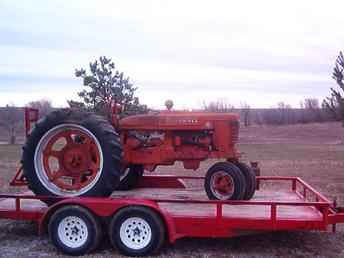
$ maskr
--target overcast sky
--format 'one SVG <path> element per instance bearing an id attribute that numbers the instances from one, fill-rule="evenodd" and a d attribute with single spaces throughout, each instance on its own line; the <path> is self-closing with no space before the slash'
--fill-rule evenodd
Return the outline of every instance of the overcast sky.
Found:
<path id="1" fill-rule="evenodd" d="M 137 94 L 142 102 L 152 107 L 162 107 L 165 99 L 173 99 L 176 108 L 197 108 L 204 100 L 209 101 L 221 98 L 237 106 L 243 101 L 255 107 L 270 107 L 283 100 L 296 108 L 301 99 L 308 97 L 322 98 L 329 95 L 329 88 L 336 86 L 330 74 L 339 51 L 344 49 L 344 13 L 344 1 L 199 1 L 114 1 L 38 1 L 0 0 L 0 106 L 12 102 L 17 105 L 23 105 L 32 100 L 44 98 L 51 100 L 55 106 L 66 106 L 66 99 L 77 99 L 77 93 L 83 87 L 80 79 L 74 77 L 74 68 L 87 67 L 88 63 L 101 55 L 113 58 L 117 68 L 129 76 L 138 88 Z"/>

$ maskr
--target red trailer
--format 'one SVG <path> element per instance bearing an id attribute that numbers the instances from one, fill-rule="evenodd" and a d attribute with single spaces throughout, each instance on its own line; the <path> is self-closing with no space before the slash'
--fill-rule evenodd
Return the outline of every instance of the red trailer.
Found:
<path id="1" fill-rule="evenodd" d="M 296 177 L 257 177 L 257 190 L 253 199 L 246 201 L 209 201 L 201 192 L 189 190 L 186 182 L 203 179 L 203 177 L 173 176 L 162 176 L 156 175 L 143 177 L 137 190 L 122 192 L 115 192 L 113 196 L 106 198 L 93 198 L 85 197 L 59 198 L 55 204 L 49 207 L 43 201 L 54 197 L 36 196 L 29 194 L 0 194 L 0 217 L 6 219 L 37 221 L 39 234 L 48 232 L 52 243 L 65 254 L 78 255 L 87 253 L 96 249 L 103 235 L 108 235 L 112 243 L 121 253 L 131 256 L 138 256 L 147 255 L 158 250 L 165 241 L 172 244 L 178 239 L 185 237 L 232 237 L 244 234 L 266 231 L 297 230 L 327 230 L 330 224 L 335 231 L 335 224 L 344 222 L 344 211 L 326 198 L 301 179 Z M 160 199 L 154 198 L 155 193 L 159 193 Z M 185 193 L 190 197 L 185 199 Z"/>

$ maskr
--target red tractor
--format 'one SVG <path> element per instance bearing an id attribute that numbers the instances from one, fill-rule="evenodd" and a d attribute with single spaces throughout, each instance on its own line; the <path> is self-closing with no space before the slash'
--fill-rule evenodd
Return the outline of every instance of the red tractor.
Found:
<path id="1" fill-rule="evenodd" d="M 208 159 L 223 159 L 214 164 L 207 172 L 204 184 L 209 199 L 230 200 L 250 199 L 253 195 L 256 187 L 255 174 L 251 167 L 239 161 L 239 155 L 235 147 L 238 140 L 239 124 L 239 115 L 230 113 L 186 112 L 168 110 L 160 112 L 131 116 L 118 120 L 118 105 L 113 105 L 111 117 L 111 123 L 106 119 L 91 113 L 68 109 L 59 110 L 51 113 L 37 122 L 35 126 L 28 136 L 23 148 L 22 161 L 23 171 L 29 187 L 36 195 L 71 196 L 109 196 L 115 190 L 125 190 L 133 188 L 139 181 L 144 171 L 153 171 L 160 165 L 172 165 L 177 161 L 181 161 L 186 169 L 198 169 L 201 161 Z"/>

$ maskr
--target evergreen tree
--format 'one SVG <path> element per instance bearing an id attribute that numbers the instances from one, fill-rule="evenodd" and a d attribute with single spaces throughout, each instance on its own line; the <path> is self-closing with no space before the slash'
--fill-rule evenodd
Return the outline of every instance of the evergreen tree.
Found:
<path id="1" fill-rule="evenodd" d="M 125 77 L 123 73 L 118 71 L 115 67 L 115 65 L 110 58 L 106 58 L 105 56 L 101 56 L 99 59 L 89 64 L 89 72 L 82 68 L 75 71 L 75 76 L 82 78 L 84 86 L 87 88 L 78 93 L 79 97 L 84 101 L 80 102 L 69 100 L 68 103 L 72 108 L 86 109 L 108 117 L 110 113 L 110 107 L 111 101 L 121 104 L 123 109 L 123 115 L 129 115 L 147 112 L 147 106 L 139 103 L 139 98 L 135 96 L 136 87 L 130 82 L 129 77 Z"/>

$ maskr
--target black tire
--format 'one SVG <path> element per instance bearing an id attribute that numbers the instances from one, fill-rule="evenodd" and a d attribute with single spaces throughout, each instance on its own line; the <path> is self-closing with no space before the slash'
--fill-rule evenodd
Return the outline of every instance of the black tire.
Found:
<path id="1" fill-rule="evenodd" d="M 37 195 L 58 196 L 54 193 L 43 184 L 38 177 L 35 168 L 34 160 L 35 156 L 35 151 L 42 137 L 51 129 L 62 124 L 70 124 L 80 126 L 90 131 L 96 138 L 100 145 L 103 156 L 103 165 L 99 179 L 93 187 L 86 192 L 79 195 L 75 194 L 72 196 L 89 196 L 104 197 L 109 196 L 118 185 L 119 183 L 121 165 L 122 151 L 118 134 L 115 131 L 108 121 L 102 117 L 88 112 L 84 112 L 70 109 L 62 109 L 51 113 L 39 121 L 29 136 L 23 148 L 22 159 L 24 174 L 28 182 L 28 187 Z M 55 201 L 49 201 L 48 205 Z"/>
<path id="2" fill-rule="evenodd" d="M 115 214 L 111 221 L 109 229 L 109 234 L 112 245 L 119 250 L 120 253 L 129 256 L 145 256 L 153 253 L 158 251 L 161 247 L 165 241 L 166 230 L 163 222 L 159 215 L 154 211 L 152 209 L 140 206 L 129 206 L 122 209 Z M 127 225 L 128 219 L 130 220 L 132 218 L 138 218 L 143 220 L 150 226 L 151 237 L 148 243 L 144 243 L 147 244 L 141 248 L 133 248 L 129 246 L 125 242 L 126 235 L 123 241 L 120 235 L 121 226 Z M 148 233 L 140 231 L 138 238 L 142 238 L 140 234 Z M 132 241 L 138 243 L 141 239 L 132 240 Z M 135 234 L 135 232 L 128 232 L 129 230 L 125 231 L 129 234 Z M 135 236 L 128 235 L 129 240 Z M 142 235 L 143 241 L 145 236 L 146 235 Z M 131 230 L 135 231 L 138 227 Z M 131 225 L 129 223 L 128 227 Z"/>
<path id="3" fill-rule="evenodd" d="M 241 171 L 243 174 L 245 178 L 246 184 L 246 189 L 244 197 L 244 200 L 250 200 L 254 195 L 256 188 L 256 176 L 254 172 L 251 167 L 244 163 L 240 162 L 239 161 L 236 165 Z"/>
<path id="4" fill-rule="evenodd" d="M 206 174 L 204 185 L 205 189 L 207 195 L 210 200 L 242 200 L 244 197 L 246 189 L 246 185 L 245 178 L 243 174 L 237 166 L 232 163 L 228 162 L 219 162 L 210 167 Z M 219 172 L 223 172 L 229 176 L 230 176 L 233 181 L 234 190 L 231 196 L 220 198 L 214 193 L 215 189 L 212 189 L 211 182 L 214 175 Z"/>
<path id="5" fill-rule="evenodd" d="M 124 190 L 122 191 L 130 190 L 136 187 L 143 174 L 144 170 L 143 166 L 141 165 L 132 165 L 127 168 L 124 176 L 120 178 L 120 182 L 118 188 L 117 186 L 116 190 Z"/>
<path id="6" fill-rule="evenodd" d="M 63 207 L 54 212 L 49 221 L 48 230 L 50 239 L 57 249 L 66 254 L 76 256 L 83 255 L 93 251 L 98 247 L 102 236 L 102 231 L 101 226 L 98 220 L 91 212 L 84 208 L 76 205 L 71 205 L 69 206 Z M 82 242 L 83 243 L 77 243 L 79 236 Z M 83 235 L 86 238 L 82 239 Z M 69 226 L 65 223 L 71 224 Z M 72 246 L 73 244 L 78 246 Z"/>

